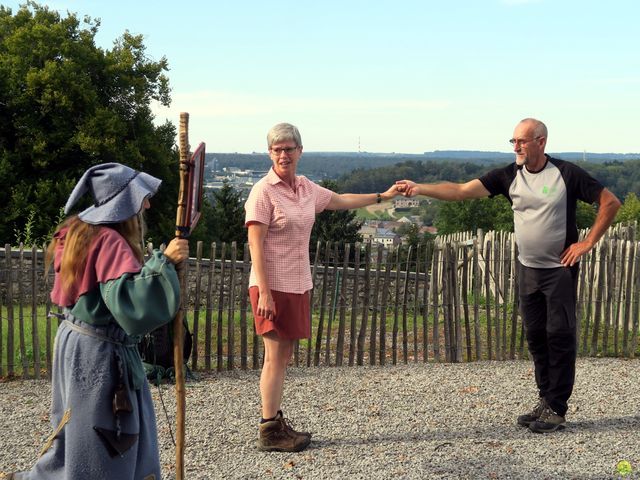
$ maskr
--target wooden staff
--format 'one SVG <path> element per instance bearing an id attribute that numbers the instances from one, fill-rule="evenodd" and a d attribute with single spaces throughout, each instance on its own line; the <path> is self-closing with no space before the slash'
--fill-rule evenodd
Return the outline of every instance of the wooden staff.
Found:
<path id="1" fill-rule="evenodd" d="M 173 322 L 173 346 L 176 393 L 176 480 L 182 480 L 184 475 L 185 408 L 186 402 L 183 357 L 184 331 L 183 323 L 186 304 L 186 265 L 184 261 L 176 265 L 180 286 L 180 306 Z M 176 224 L 176 237 L 183 238 L 188 236 L 188 218 L 189 212 L 187 211 L 189 172 L 188 113 L 183 112 L 180 114 L 179 135 L 180 163 L 180 180 Z"/>

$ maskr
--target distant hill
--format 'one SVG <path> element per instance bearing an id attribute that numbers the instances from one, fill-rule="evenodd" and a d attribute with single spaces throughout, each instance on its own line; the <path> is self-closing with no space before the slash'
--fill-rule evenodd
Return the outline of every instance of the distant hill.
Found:
<path id="1" fill-rule="evenodd" d="M 305 152 L 298 167 L 298 173 L 313 176 L 317 178 L 337 178 L 356 169 L 368 169 L 384 167 L 407 161 L 441 161 L 471 163 L 482 165 L 501 164 L 513 161 L 513 153 L 501 152 L 438 150 L 421 154 L 358 152 Z M 270 166 L 269 155 L 265 152 L 248 154 L 230 153 L 207 153 L 207 169 L 212 169 L 215 161 L 217 170 L 221 171 L 225 167 L 233 167 L 254 170 L 264 170 Z M 640 153 L 634 154 L 577 152 L 564 152 L 556 153 L 550 152 L 552 156 L 571 161 L 580 161 L 584 159 L 591 163 L 622 162 L 635 159 L 640 159 Z"/>
<path id="2" fill-rule="evenodd" d="M 482 160 L 501 161 L 505 160 L 510 161 L 514 158 L 514 154 L 510 152 L 500 152 L 441 150 L 437 150 L 432 152 L 426 152 L 422 155 L 426 159 L 434 160 L 445 159 L 453 159 L 471 162 Z M 602 163 L 614 161 L 622 161 L 640 159 L 640 153 L 630 153 L 626 154 L 616 153 L 565 152 L 548 152 L 550 156 L 572 161 L 584 160 L 593 163 Z"/>

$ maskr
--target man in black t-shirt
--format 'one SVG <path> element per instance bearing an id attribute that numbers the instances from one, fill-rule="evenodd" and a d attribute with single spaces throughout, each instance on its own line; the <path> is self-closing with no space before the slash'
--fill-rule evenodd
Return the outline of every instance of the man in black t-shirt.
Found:
<path id="1" fill-rule="evenodd" d="M 568 400 L 574 386 L 576 350 L 576 296 L 578 260 L 591 250 L 611 224 L 620 206 L 619 199 L 581 168 L 571 163 L 549 157 L 544 152 L 547 140 L 547 127 L 539 120 L 528 118 L 519 122 L 510 141 L 514 148 L 515 162 L 503 168 L 492 170 L 478 179 L 463 183 L 417 184 L 407 179 L 397 182 L 399 191 L 406 196 L 423 195 L 442 200 L 461 200 L 504 195 L 511 203 L 514 214 L 514 231 L 519 253 L 518 257 L 520 310 L 523 318 L 529 350 L 533 358 L 539 398 L 531 412 L 519 416 L 517 422 L 535 432 L 541 433 L 554 431 L 564 426 Z M 576 225 L 576 200 L 599 204 L 598 214 L 587 236 L 580 242 Z"/>

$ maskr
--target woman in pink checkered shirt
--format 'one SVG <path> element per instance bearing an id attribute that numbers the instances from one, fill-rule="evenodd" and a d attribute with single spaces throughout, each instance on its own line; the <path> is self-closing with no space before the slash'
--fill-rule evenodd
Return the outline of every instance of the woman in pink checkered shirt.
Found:
<path id="1" fill-rule="evenodd" d="M 309 238 L 316 214 L 324 210 L 342 210 L 358 208 L 388 200 L 399 194 L 395 183 L 385 193 L 357 194 L 338 194 L 316 184 L 305 177 L 296 175 L 296 168 L 303 151 L 300 133 L 294 125 L 281 123 L 274 126 L 267 135 L 269 153 L 273 164 L 268 174 L 255 184 L 245 205 L 246 213 L 245 223 L 248 228 L 248 238 L 252 262 L 249 289 L 257 334 L 263 337 L 265 356 L 260 382 L 262 413 L 259 429 L 258 448 L 264 451 L 300 451 L 307 447 L 312 434 L 295 431 L 280 410 L 286 369 L 292 355 L 295 340 L 311 337 L 309 291 L 312 287 L 309 256 Z"/>

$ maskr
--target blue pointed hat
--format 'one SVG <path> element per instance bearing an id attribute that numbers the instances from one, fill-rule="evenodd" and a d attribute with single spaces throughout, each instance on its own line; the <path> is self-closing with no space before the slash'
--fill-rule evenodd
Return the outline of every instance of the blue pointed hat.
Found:
<path id="1" fill-rule="evenodd" d="M 79 218 L 86 223 L 92 224 L 119 223 L 139 213 L 142 208 L 144 199 L 153 196 L 157 191 L 162 181 L 144 172 L 137 171 L 127 166 L 117 163 L 106 163 L 93 166 L 86 171 L 76 185 L 66 203 L 64 211 L 68 215 L 73 206 L 89 191 L 92 195 L 93 205 L 78 214 Z"/>

